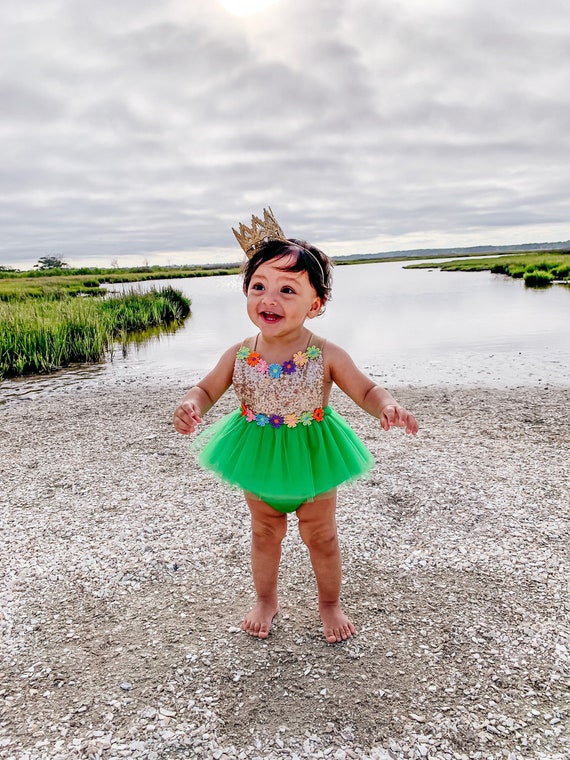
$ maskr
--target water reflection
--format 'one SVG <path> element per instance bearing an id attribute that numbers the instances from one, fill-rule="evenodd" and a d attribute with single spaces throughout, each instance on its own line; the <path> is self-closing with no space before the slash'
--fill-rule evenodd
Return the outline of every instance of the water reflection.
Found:
<path id="1" fill-rule="evenodd" d="M 173 335 L 179 330 L 183 328 L 185 324 L 184 322 L 174 321 L 167 325 L 150 327 L 143 330 L 133 331 L 126 334 L 124 339 L 115 343 L 111 351 L 110 359 L 113 360 L 117 351 L 121 352 L 123 358 L 127 358 L 133 351 L 137 352 L 145 350 L 152 350 L 151 345 L 167 336 Z"/>

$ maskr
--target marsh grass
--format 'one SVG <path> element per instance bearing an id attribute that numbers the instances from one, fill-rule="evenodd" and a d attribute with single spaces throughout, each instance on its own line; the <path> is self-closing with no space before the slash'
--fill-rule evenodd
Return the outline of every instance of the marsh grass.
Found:
<path id="1" fill-rule="evenodd" d="M 116 339 L 126 340 L 130 332 L 183 321 L 190 311 L 189 301 L 178 291 L 170 288 L 143 293 L 132 292 L 106 299 L 74 298 L 30 298 L 9 303 L 0 303 L 0 378 L 33 373 L 47 373 L 75 363 L 98 362 L 111 352 Z"/>
<path id="2" fill-rule="evenodd" d="M 435 262 L 410 265 L 408 268 L 438 268 L 449 271 L 479 271 L 488 270 L 496 274 L 503 274 L 515 278 L 523 278 L 526 286 L 531 287 L 546 287 L 555 281 L 569 283 L 570 279 L 570 252 L 555 251 L 549 252 L 535 252 L 480 259 L 465 259 L 434 263 Z"/>
<path id="3" fill-rule="evenodd" d="M 104 296 L 106 292 L 104 284 L 131 283 L 142 281 L 218 276 L 239 273 L 239 267 L 227 267 L 193 267 L 164 269 L 160 268 L 116 269 L 86 269 L 34 271 L 20 272 L 0 271 L 0 301 L 17 301 L 29 298 L 48 298 L 54 300 L 60 300 L 69 296 L 85 295 L 94 296 Z"/>
<path id="4" fill-rule="evenodd" d="M 528 270 L 523 273 L 524 284 L 528 287 L 546 287 L 550 285 L 554 279 L 554 275 L 549 271 L 536 269 L 532 270 Z"/>
<path id="5" fill-rule="evenodd" d="M 41 279 L 0 279 L 0 302 L 21 302 L 31 298 L 41 300 L 48 300 L 53 301 L 60 300 L 77 295 L 104 295 L 105 291 L 98 286 L 94 288 L 85 286 L 80 281 L 57 277 Z"/>

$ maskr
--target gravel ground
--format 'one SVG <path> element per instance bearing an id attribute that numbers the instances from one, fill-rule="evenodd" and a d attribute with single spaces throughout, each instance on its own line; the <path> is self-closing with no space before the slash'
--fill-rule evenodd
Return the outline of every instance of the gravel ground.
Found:
<path id="1" fill-rule="evenodd" d="M 339 530 L 344 563 L 343 603 L 358 627 L 358 635 L 342 645 L 326 645 L 319 627 L 314 580 L 292 516 L 283 554 L 280 612 L 268 641 L 255 640 L 239 631 L 239 621 L 253 600 L 249 572 L 249 525 L 243 498 L 194 467 L 188 440 L 174 433 L 170 415 L 185 390 L 179 383 L 137 378 L 110 382 L 85 382 L 9 401 L 0 406 L 0 534 L 0 758 L 37 760 L 64 758 L 369 758 L 373 760 L 416 758 L 487 760 L 530 758 L 566 760 L 570 757 L 569 453 L 570 449 L 570 388 L 473 389 L 444 387 L 400 388 L 396 396 L 418 416 L 422 431 L 414 440 L 398 431 L 386 433 L 341 394 L 332 395 L 333 406 L 346 415 L 378 459 L 372 477 L 340 491 Z M 230 394 L 208 415 L 209 422 L 235 405 Z"/>

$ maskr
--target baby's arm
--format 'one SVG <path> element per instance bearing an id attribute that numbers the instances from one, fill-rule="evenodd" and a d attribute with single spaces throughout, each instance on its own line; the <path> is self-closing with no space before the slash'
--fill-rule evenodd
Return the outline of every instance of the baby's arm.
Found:
<path id="1" fill-rule="evenodd" d="M 335 345 L 327 342 L 326 347 L 326 360 L 332 381 L 362 408 L 371 415 L 379 419 L 383 429 L 388 430 L 392 427 L 400 427 L 405 428 L 406 432 L 415 435 L 418 430 L 418 424 L 414 416 L 397 402 L 395 398 L 385 389 L 374 383 L 369 377 L 359 370 L 347 352 Z"/>
<path id="2" fill-rule="evenodd" d="M 212 371 L 188 391 L 181 403 L 175 410 L 173 417 L 173 423 L 177 432 L 185 435 L 193 433 L 198 425 L 202 422 L 202 415 L 208 411 L 231 385 L 236 353 L 241 344 L 237 344 L 226 351 L 222 356 Z"/>

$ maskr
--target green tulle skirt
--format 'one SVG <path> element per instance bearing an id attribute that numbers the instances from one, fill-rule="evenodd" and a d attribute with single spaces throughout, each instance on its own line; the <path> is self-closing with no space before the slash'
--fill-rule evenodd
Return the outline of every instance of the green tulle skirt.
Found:
<path id="1" fill-rule="evenodd" d="M 239 409 L 223 417 L 196 438 L 191 447 L 198 452 L 198 463 L 204 468 L 212 471 L 228 483 L 250 492 L 279 511 L 292 512 L 305 502 L 369 471 L 374 466 L 374 459 L 364 444 L 340 415 L 326 406 L 323 420 L 306 426 L 299 424 L 293 428 L 282 427 L 274 428 L 269 424 L 262 427 L 253 422 L 248 422 Z"/>

